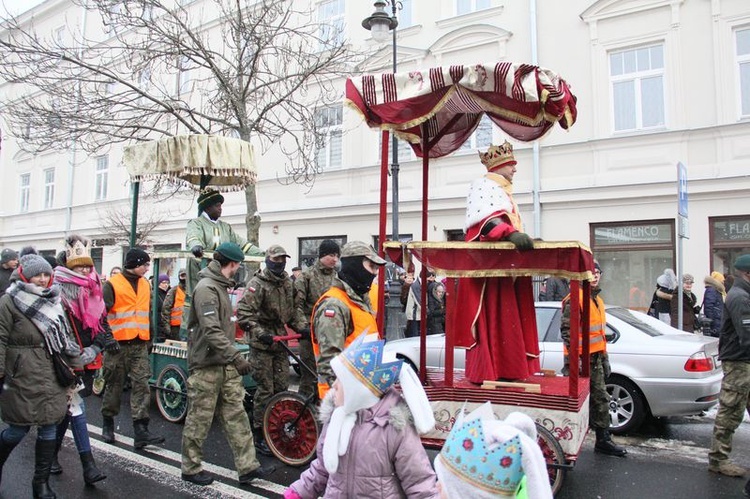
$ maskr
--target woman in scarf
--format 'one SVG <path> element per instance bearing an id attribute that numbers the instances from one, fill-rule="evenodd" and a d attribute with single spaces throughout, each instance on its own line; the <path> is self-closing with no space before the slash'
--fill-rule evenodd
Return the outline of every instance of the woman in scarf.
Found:
<path id="1" fill-rule="evenodd" d="M 69 410 L 62 422 L 57 427 L 57 444 L 51 469 L 51 474 L 60 474 L 63 470 L 58 461 L 57 455 L 70 422 L 75 442 L 82 463 L 84 482 L 89 485 L 107 478 L 97 467 L 92 454 L 85 411 L 84 398 L 92 393 L 94 374 L 102 365 L 101 351 L 107 349 L 119 349 L 106 319 L 106 308 L 104 302 L 100 277 L 93 268 L 93 261 L 90 255 L 90 241 L 77 235 L 72 235 L 66 239 L 66 249 L 60 265 L 55 268 L 55 280 L 61 291 L 62 304 L 72 329 L 75 340 L 82 352 L 81 359 L 82 368 L 79 372 L 83 382 L 83 388 L 72 393 Z"/>
<path id="2" fill-rule="evenodd" d="M 60 300 L 60 289 L 52 284 L 52 266 L 42 257 L 35 254 L 28 254 L 21 257 L 15 280 L 0 301 L 0 407 L 3 419 L 9 426 L 0 433 L 0 477 L 4 463 L 32 426 L 38 426 L 35 454 L 35 465 L 32 483 L 33 498 L 56 498 L 48 483 L 50 468 L 56 445 L 56 426 L 64 417 L 67 412 L 69 387 L 60 385 L 52 356 L 60 356 L 68 362 L 77 362 L 80 351 L 73 339 Z"/>

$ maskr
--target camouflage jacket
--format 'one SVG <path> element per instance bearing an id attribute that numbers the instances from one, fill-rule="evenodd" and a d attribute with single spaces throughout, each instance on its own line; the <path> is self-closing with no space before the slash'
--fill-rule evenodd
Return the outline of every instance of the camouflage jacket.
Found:
<path id="1" fill-rule="evenodd" d="M 328 290 L 336 277 L 337 273 L 335 269 L 326 267 L 318 260 L 315 264 L 304 271 L 294 283 L 295 293 L 295 304 L 299 313 L 304 317 L 305 321 L 309 323 L 314 305 L 323 293 Z"/>
<path id="2" fill-rule="evenodd" d="M 332 384 L 336 377 L 330 365 L 330 361 L 343 351 L 346 338 L 353 332 L 354 328 L 350 310 L 345 303 L 335 297 L 328 297 L 320 301 L 315 309 L 313 319 L 315 339 L 318 344 L 320 354 L 316 357 L 319 382 Z M 368 298 L 359 295 L 347 284 L 337 277 L 333 281 L 331 287 L 337 287 L 344 290 L 350 299 L 363 310 L 368 311 L 374 315 Z"/>
<path id="3" fill-rule="evenodd" d="M 293 284 L 286 271 L 280 276 L 276 276 L 267 269 L 262 269 L 255 274 L 248 284 L 244 295 L 238 305 L 237 314 L 237 319 L 243 330 L 247 332 L 249 344 L 253 349 L 264 350 L 281 351 L 282 347 L 275 344 L 270 347 L 257 340 L 260 336 L 267 333 L 276 336 L 282 336 L 287 334 L 284 326 L 288 325 L 296 331 L 305 327 L 306 323 L 303 317 L 298 314 L 294 304 Z"/>
<path id="4" fill-rule="evenodd" d="M 211 261 L 208 266 L 199 273 L 200 280 L 195 288 L 189 315 L 188 326 L 188 362 L 189 370 L 210 366 L 231 364 L 240 353 L 234 346 L 235 327 L 232 321 L 232 307 L 227 288 L 235 287 L 235 282 L 222 274 L 220 264 L 216 261 Z"/>

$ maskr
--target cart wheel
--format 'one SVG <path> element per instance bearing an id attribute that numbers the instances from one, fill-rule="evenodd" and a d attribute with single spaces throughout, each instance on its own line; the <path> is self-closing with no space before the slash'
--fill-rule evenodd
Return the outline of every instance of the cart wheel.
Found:
<path id="1" fill-rule="evenodd" d="M 183 369 L 173 364 L 169 364 L 163 369 L 159 375 L 156 384 L 156 395 L 157 405 L 161 414 L 166 420 L 174 423 L 178 423 L 183 421 L 187 413 L 187 380 Z"/>
<path id="2" fill-rule="evenodd" d="M 105 381 L 102 369 L 98 369 L 94 377 L 92 387 L 92 393 L 97 396 L 102 396 L 106 387 Z"/>
<path id="3" fill-rule="evenodd" d="M 538 439 L 538 443 L 541 449 L 547 465 L 548 472 L 552 493 L 556 494 L 562 486 L 564 479 L 566 470 L 563 468 L 549 466 L 552 465 L 565 465 L 566 461 L 564 453 L 559 443 L 552 433 L 541 425 L 537 424 Z"/>
<path id="4" fill-rule="evenodd" d="M 294 392 L 282 392 L 273 396 L 266 405 L 263 422 L 263 429 L 266 442 L 270 449 L 277 458 L 286 464 L 293 466 L 303 466 L 309 463 L 315 457 L 319 429 L 312 403 L 306 405 L 306 398 Z"/>

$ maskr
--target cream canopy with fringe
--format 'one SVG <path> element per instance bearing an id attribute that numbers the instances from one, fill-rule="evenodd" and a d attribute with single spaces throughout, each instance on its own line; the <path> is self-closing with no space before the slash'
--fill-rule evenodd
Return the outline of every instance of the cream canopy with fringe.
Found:
<path id="1" fill-rule="evenodd" d="M 211 187 L 222 192 L 240 190 L 256 182 L 257 176 L 253 149 L 251 144 L 239 139 L 217 136 L 196 134 L 172 137 L 160 140 L 141 143 L 123 148 L 123 162 L 133 182 L 166 176 L 195 190 Z"/>

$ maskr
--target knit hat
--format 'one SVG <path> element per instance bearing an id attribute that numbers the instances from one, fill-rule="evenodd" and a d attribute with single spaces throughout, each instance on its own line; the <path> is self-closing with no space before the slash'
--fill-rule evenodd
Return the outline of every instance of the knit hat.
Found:
<path id="1" fill-rule="evenodd" d="M 204 188 L 200 193 L 197 201 L 199 210 L 199 214 L 203 212 L 206 208 L 213 205 L 217 203 L 224 203 L 224 198 L 222 194 L 215 190 L 210 188 Z"/>
<path id="2" fill-rule="evenodd" d="M 339 245 L 337 242 L 330 239 L 326 239 L 321 242 L 319 248 L 319 258 L 322 258 L 328 255 L 334 255 L 341 256 L 341 250 Z"/>
<path id="3" fill-rule="evenodd" d="M 270 257 L 273 258 L 283 256 L 290 259 L 290 256 L 282 246 L 278 245 L 271 245 L 266 251 L 266 257 Z"/>
<path id="4" fill-rule="evenodd" d="M 217 247 L 215 251 L 219 253 L 231 261 L 236 262 L 240 262 L 244 261 L 244 254 L 241 249 L 237 244 L 229 242 L 224 242 Z"/>
<path id="5" fill-rule="evenodd" d="M 750 271 L 750 254 L 745 254 L 740 256 L 736 259 L 734 263 L 734 267 L 738 270 L 743 271 Z"/>
<path id="6" fill-rule="evenodd" d="M 8 248 L 4 248 L 0 254 L 0 264 L 5 264 L 13 260 L 18 260 L 19 257 L 17 252 L 15 250 Z"/>
<path id="7" fill-rule="evenodd" d="M 356 412 L 374 406 L 383 396 L 389 388 L 400 381 L 402 394 L 412 414 L 415 426 L 419 433 L 425 433 L 433 428 L 435 423 L 433 412 L 423 388 L 414 371 L 409 367 L 403 368 L 403 361 L 396 358 L 394 353 L 384 351 L 385 341 L 379 339 L 377 334 L 368 334 L 366 329 L 340 354 L 331 360 L 331 366 L 344 391 L 344 404 L 333 411 L 326 435 L 323 451 L 323 463 L 330 474 L 338 470 L 339 457 L 346 452 L 353 427 L 356 422 Z M 331 398 L 336 393 L 332 389 L 326 396 Z"/>
<path id="8" fill-rule="evenodd" d="M 150 258 L 148 254 L 143 250 L 138 248 L 131 248 L 126 254 L 124 269 L 133 269 L 140 266 L 150 262 Z"/>
<path id="9" fill-rule="evenodd" d="M 552 495 L 544 457 L 537 442 L 537 434 L 535 422 L 524 413 L 511 412 L 504 421 L 496 419 L 491 404 L 487 402 L 465 416 L 462 409 L 439 455 L 435 458 L 434 467 L 439 480 L 447 497 L 467 497 L 482 499 L 510 496 L 515 497 L 520 488 L 526 487 L 526 497 L 551 499 Z"/>
<path id="10" fill-rule="evenodd" d="M 717 271 L 715 271 L 711 273 L 710 276 L 711 277 L 723 284 L 725 282 L 725 278 L 723 274 Z"/>
<path id="11" fill-rule="evenodd" d="M 341 253 L 341 259 L 354 256 L 362 256 L 378 265 L 385 265 L 386 261 L 378 255 L 376 251 L 369 245 L 361 241 L 352 241 L 345 244 Z"/>
<path id="12" fill-rule="evenodd" d="M 687 274 L 683 274 L 682 278 L 682 282 L 685 283 L 694 283 L 695 279 L 694 278 L 691 274 L 685 273 Z"/>
<path id="13" fill-rule="evenodd" d="M 163 282 L 170 282 L 170 278 L 168 274 L 163 273 L 158 275 L 158 284 L 162 283 Z"/>
<path id="14" fill-rule="evenodd" d="M 24 280 L 28 281 L 33 277 L 43 273 L 48 273 L 51 277 L 53 274 L 53 269 L 46 259 L 37 254 L 28 254 L 21 257 L 19 264 L 19 272 Z"/>
<path id="15" fill-rule="evenodd" d="M 88 239 L 78 235 L 72 235 L 65 240 L 66 266 L 69 269 L 79 266 L 89 266 L 93 267 L 94 263 L 91 257 L 91 241 Z"/>

